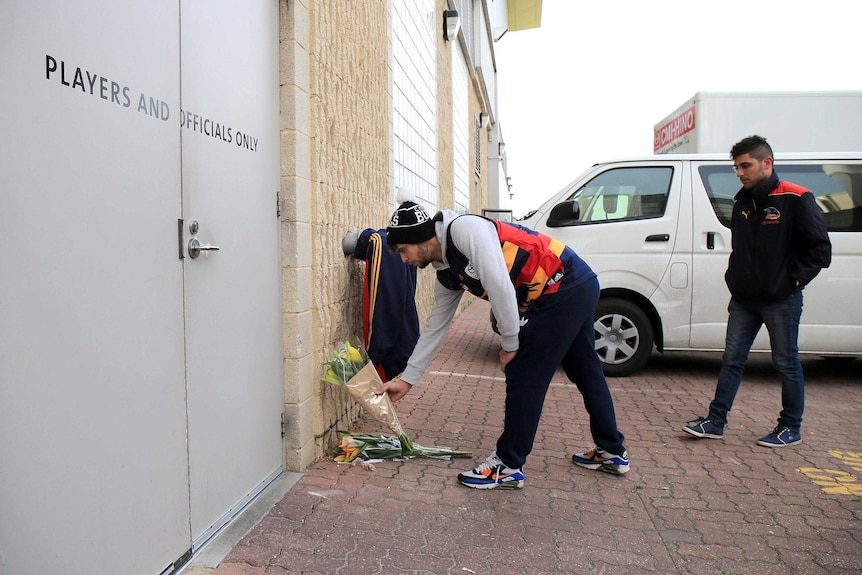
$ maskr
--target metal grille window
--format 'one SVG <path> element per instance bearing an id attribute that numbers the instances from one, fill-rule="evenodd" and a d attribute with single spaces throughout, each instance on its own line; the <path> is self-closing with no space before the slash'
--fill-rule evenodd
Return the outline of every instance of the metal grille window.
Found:
<path id="1" fill-rule="evenodd" d="M 458 12 L 461 22 L 461 33 L 464 37 L 465 43 L 471 53 L 468 56 L 475 61 L 472 54 L 474 43 L 474 16 L 473 12 L 474 8 L 474 0 L 454 0 L 453 5 Z"/>
<path id="2" fill-rule="evenodd" d="M 469 160 L 470 130 L 468 82 L 469 82 L 467 67 L 460 43 L 452 41 L 452 96 L 453 118 L 453 166 L 454 210 L 458 213 L 466 213 L 470 211 L 470 167 Z"/>
<path id="3" fill-rule="evenodd" d="M 390 3 L 392 17 L 393 77 L 393 99 L 394 173 L 396 186 L 409 186 L 415 190 L 418 202 L 431 212 L 438 210 L 437 133 L 435 35 L 440 29 L 440 16 L 435 9 L 435 0 L 416 0 L 409 2 L 394 0 Z"/>
<path id="4" fill-rule="evenodd" d="M 481 133 L 482 129 L 478 118 L 474 118 L 474 141 L 475 173 L 477 176 L 481 176 L 481 156 L 482 152 L 481 145 Z"/>

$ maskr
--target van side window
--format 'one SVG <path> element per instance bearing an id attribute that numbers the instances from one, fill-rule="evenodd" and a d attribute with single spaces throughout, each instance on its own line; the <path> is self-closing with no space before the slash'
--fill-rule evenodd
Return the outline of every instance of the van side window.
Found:
<path id="1" fill-rule="evenodd" d="M 732 170 L 732 165 L 716 165 L 700 166 L 698 171 L 716 216 L 724 227 L 730 228 L 734 198 L 741 187 L 740 181 Z"/>
<path id="2" fill-rule="evenodd" d="M 855 232 L 862 231 L 862 165 L 854 164 L 786 164 L 776 161 L 774 169 L 780 179 L 790 181 L 809 189 L 813 192 L 823 215 L 824 222 L 830 232 Z M 733 198 L 741 186 L 730 166 L 700 166 L 699 172 L 705 188 L 717 217 L 724 226 L 729 228 L 733 202 Z"/>
<path id="3" fill-rule="evenodd" d="M 566 200 L 577 200 L 580 208 L 579 223 L 585 223 L 652 218 L 664 215 L 673 174 L 673 167 L 640 167 L 611 169 L 600 174 L 570 195 Z"/>

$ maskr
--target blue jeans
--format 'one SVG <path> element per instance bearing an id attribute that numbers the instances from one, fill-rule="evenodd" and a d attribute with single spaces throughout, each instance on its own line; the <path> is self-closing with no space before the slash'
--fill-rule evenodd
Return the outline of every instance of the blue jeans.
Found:
<path id="1" fill-rule="evenodd" d="M 782 409 L 777 422 L 799 433 L 804 407 L 804 380 L 802 367 L 798 355 L 798 332 L 802 309 L 803 298 L 801 290 L 780 301 L 767 303 L 746 302 L 731 298 L 728 308 L 729 314 L 725 347 L 714 400 L 710 404 L 709 417 L 722 426 L 727 424 L 727 417 L 739 388 L 751 346 L 761 326 L 765 325 L 769 333 L 773 365 L 778 372 L 782 386 Z"/>

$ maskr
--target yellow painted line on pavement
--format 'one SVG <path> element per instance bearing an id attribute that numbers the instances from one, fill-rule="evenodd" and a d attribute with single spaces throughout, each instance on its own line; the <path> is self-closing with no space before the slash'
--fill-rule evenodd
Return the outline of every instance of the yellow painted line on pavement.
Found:
<path id="1" fill-rule="evenodd" d="M 858 472 L 862 473 L 862 453 L 858 452 L 830 450 L 829 455 L 842 461 L 844 464 Z"/>
<path id="2" fill-rule="evenodd" d="M 796 470 L 809 478 L 814 484 L 819 486 L 824 493 L 845 495 L 862 496 L 862 483 L 852 474 L 844 470 L 821 469 L 813 467 L 801 467 Z M 857 472 L 862 473 L 862 453 L 845 451 L 830 450 L 829 454 Z"/>

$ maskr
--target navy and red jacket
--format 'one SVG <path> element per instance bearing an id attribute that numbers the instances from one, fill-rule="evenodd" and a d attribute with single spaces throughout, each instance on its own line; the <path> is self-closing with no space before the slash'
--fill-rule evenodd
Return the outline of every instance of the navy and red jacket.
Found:
<path id="1" fill-rule="evenodd" d="M 387 248 L 386 229 L 375 230 L 366 228 L 359 236 L 354 253 L 354 258 L 366 261 L 366 270 L 363 287 L 363 339 L 368 356 L 385 382 L 403 372 L 420 334 L 418 313 L 415 302 L 417 271 L 413 266 L 403 263 L 400 256 Z"/>
<path id="2" fill-rule="evenodd" d="M 780 179 L 774 172 L 765 182 L 750 190 L 743 188 L 735 196 L 731 222 L 732 250 L 724 279 L 733 297 L 742 300 L 757 302 L 771 302 L 783 299 L 806 286 L 821 270 L 831 264 L 831 243 L 819 208 L 811 191 L 801 186 Z"/>

